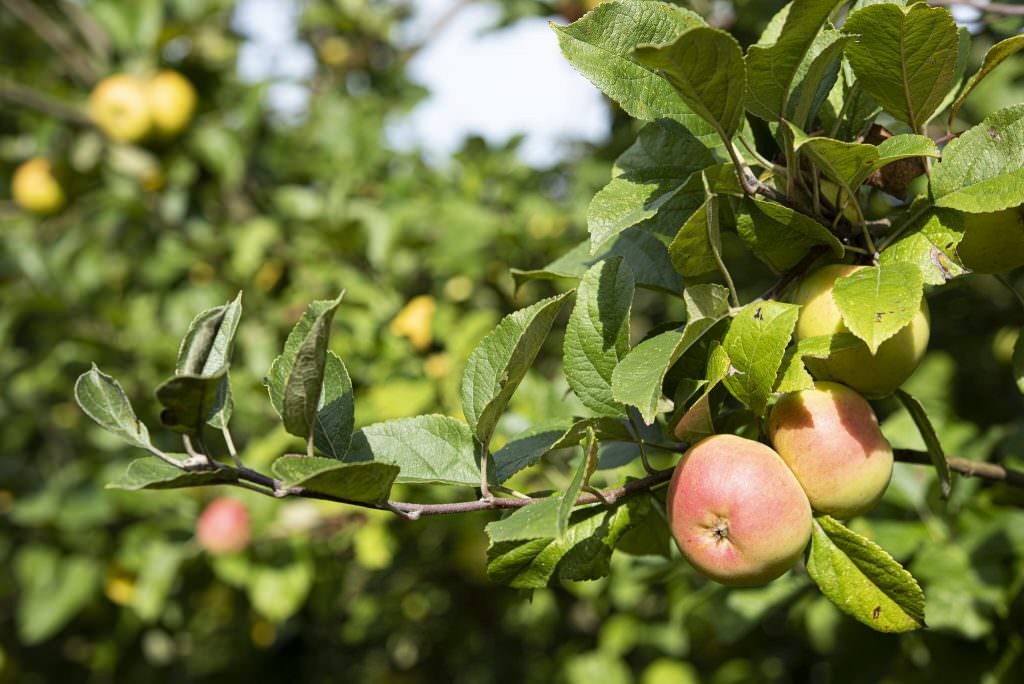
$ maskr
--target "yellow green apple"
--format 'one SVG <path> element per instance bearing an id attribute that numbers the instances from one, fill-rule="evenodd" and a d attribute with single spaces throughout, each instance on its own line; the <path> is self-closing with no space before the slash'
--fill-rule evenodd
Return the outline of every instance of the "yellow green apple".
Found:
<path id="1" fill-rule="evenodd" d="M 902 385 L 917 367 L 926 351 L 930 334 L 930 320 L 927 302 L 923 298 L 920 307 L 909 324 L 879 346 L 876 353 L 872 354 L 866 345 L 853 349 L 837 352 L 827 359 L 806 359 L 806 367 L 817 379 L 838 381 L 868 396 L 878 397 L 890 394 Z M 865 267 L 861 266 L 836 264 L 819 268 L 800 282 L 793 297 L 793 302 L 801 306 L 795 336 L 797 340 L 849 331 L 832 296 L 835 281 Z"/>
<path id="2" fill-rule="evenodd" d="M 65 204 L 65 196 L 62 186 L 54 174 L 50 162 L 43 158 L 37 157 L 23 162 L 15 171 L 12 178 L 12 197 L 17 204 L 27 211 L 42 215 L 50 214 L 59 210 Z"/>
<path id="3" fill-rule="evenodd" d="M 152 122 L 146 82 L 138 77 L 128 74 L 115 74 L 100 81 L 90 95 L 88 106 L 90 118 L 109 138 L 119 142 L 139 142 L 148 136 L 152 128 Z"/>
<path id="4" fill-rule="evenodd" d="M 164 137 L 171 137 L 181 132 L 192 119 L 197 105 L 197 93 L 190 81 L 177 71 L 164 69 L 148 81 L 146 87 L 150 117 L 157 132 Z"/>
<path id="5" fill-rule="evenodd" d="M 995 212 L 975 214 L 964 214 L 964 237 L 955 249 L 963 265 L 973 271 L 981 273 L 998 273 L 1008 271 L 1024 265 L 1024 206 Z"/>

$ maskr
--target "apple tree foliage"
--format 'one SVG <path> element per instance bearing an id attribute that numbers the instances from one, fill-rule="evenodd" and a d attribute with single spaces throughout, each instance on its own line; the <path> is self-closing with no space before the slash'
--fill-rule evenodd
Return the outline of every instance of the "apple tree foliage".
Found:
<path id="1" fill-rule="evenodd" d="M 127 188 L 140 159 L 166 170 L 166 187 L 152 196 L 125 188 L 117 210 L 77 202 L 68 210 L 99 225 L 104 237 L 68 247 L 113 257 L 118 270 L 94 273 L 97 301 L 113 276 L 128 297 L 134 280 L 157 294 L 111 313 L 73 319 L 72 334 L 61 342 L 69 359 L 127 328 L 138 364 L 110 349 L 74 383 L 74 398 L 86 415 L 116 438 L 146 452 L 109 479 L 109 488 L 128 491 L 236 486 L 263 494 L 268 518 L 277 504 L 328 502 L 415 529 L 457 516 L 486 533 L 486 575 L 491 584 L 549 597 L 552 588 L 623 577 L 644 586 L 666 584 L 677 611 L 652 640 L 677 656 L 688 650 L 668 638 L 717 590 L 685 573 L 664 521 L 664 485 L 688 444 L 716 432 L 762 437 L 766 414 L 777 395 L 811 386 L 803 360 L 865 345 L 872 350 L 901 331 L 929 296 L 939 344 L 990 356 L 964 322 L 960 297 L 1022 299 L 1010 277 L 973 276 L 956 255 L 965 215 L 1024 205 L 1024 104 L 1007 103 L 970 124 L 962 117 L 989 82 L 1014 65 L 1016 38 L 993 45 L 973 74 L 971 38 L 946 9 L 924 3 L 794 0 L 743 42 L 690 9 L 657 0 L 611 0 L 552 32 L 566 60 L 632 119 L 635 136 L 612 160 L 580 164 L 612 171 L 583 208 L 589 234 L 568 244 L 563 230 L 506 231 L 507 214 L 523 211 L 558 217 L 557 204 L 524 171 L 487 193 L 482 179 L 514 162 L 480 150 L 465 151 L 463 187 L 453 198 L 438 173 L 412 159 L 388 158 L 371 133 L 333 141 L 339 125 L 377 127 L 376 113 L 406 106 L 401 73 L 367 57 L 372 101 L 318 94 L 309 121 L 266 132 L 257 97 L 238 85 L 202 94 L 218 100 L 196 121 L 181 150 L 120 149 L 82 134 L 65 143 L 73 160 L 95 149 L 88 172 L 113 174 Z M 728 591 L 714 627 L 719 642 L 736 643 L 789 605 L 810 632 L 831 633 L 842 612 L 880 633 L 930 629 L 1006 645 L 990 665 L 999 676 L 1019 665 L 1020 640 L 1003 621 L 1019 605 L 1024 584 L 1024 521 L 1014 459 L 1024 441 L 1019 415 L 990 430 L 952 395 L 955 361 L 938 350 L 898 392 L 875 402 L 901 464 L 879 514 L 845 523 L 819 515 L 802 566 L 766 588 Z M 19 551 L 15 566 L 27 588 L 20 633 L 27 642 L 46 639 L 86 602 L 103 569 L 82 547 L 61 558 L 51 546 Z M 217 576 L 247 593 L 265 620 L 279 625 L 297 612 L 315 584 L 313 549 L 295 540 L 275 557 L 215 560 Z M 454 305 L 438 319 L 430 383 L 412 378 L 412 346 L 373 339 L 412 291 L 421 258 Z M 835 298 L 849 333 L 794 342 L 799 306 L 786 302 L 793 284 L 814 267 L 839 261 L 867 267 L 836 283 Z M 125 561 L 150 597 L 128 600 L 143 620 L 156 620 L 189 550 L 160 538 Z M 34 245 L 25 226 L 19 268 L 42 281 L 58 312 L 74 299 L 60 290 L 61 255 Z M 1022 311 L 1008 307 L 996 319 L 1009 365 L 991 387 L 1024 386 L 1024 336 L 1011 337 Z M 630 643 L 572 658 L 562 674 L 576 682 L 593 670 L 615 678 L 642 635 Z M 119 242 L 126 218 L 155 227 L 127 235 L 160 261 L 142 269 Z M 522 260 L 505 281 L 481 258 L 502 245 Z M 58 602 L 67 615 L 34 617 L 56 586 L 77 594 Z M 363 18 L 363 48 L 388 51 L 384 29 Z M 454 226 L 441 234 L 424 215 L 439 209 Z M 253 426 L 272 413 L 281 426 L 267 437 Z M 156 393 L 154 408 L 132 407 L 147 385 Z M 224 224 L 237 234 L 230 250 L 217 240 Z M 1021 411 L 1014 394 L 989 401 Z M 256 380 L 270 407 L 256 409 Z M 242 298 L 263 323 L 243 318 Z M 519 289 L 518 308 L 499 317 Z M 101 369 L 116 366 L 125 386 Z M 644 620 L 638 602 L 626 620 Z M 58 516 L 39 501 L 42 520 Z M 57 232 L 68 213 L 46 224 Z M 284 288 L 292 308 L 277 305 Z M 361 256 L 337 263 L 346 250 Z"/>

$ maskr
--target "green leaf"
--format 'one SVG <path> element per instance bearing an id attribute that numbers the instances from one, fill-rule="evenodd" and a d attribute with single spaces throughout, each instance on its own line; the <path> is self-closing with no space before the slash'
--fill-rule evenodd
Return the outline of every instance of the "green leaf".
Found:
<path id="1" fill-rule="evenodd" d="M 492 543 L 548 538 L 561 538 L 568 530 L 570 516 L 584 481 L 588 464 L 585 458 L 578 467 L 570 484 L 564 492 L 530 504 L 514 511 L 504 519 L 488 524 L 485 529 Z"/>
<path id="2" fill-rule="evenodd" d="M 285 428 L 289 433 L 302 438 L 309 438 L 313 433 L 323 388 L 331 323 L 343 296 L 343 291 L 337 298 L 319 310 L 310 325 L 308 332 L 296 349 L 291 368 L 285 383 L 281 414 Z"/>
<path id="3" fill-rule="evenodd" d="M 591 235 L 591 253 L 595 253 L 608 241 L 630 227 L 641 223 L 658 233 L 678 225 L 674 218 L 703 200 L 704 190 L 699 178 L 693 179 L 688 175 L 679 176 L 675 170 L 653 169 L 627 173 L 614 178 L 594 196 L 588 208 L 587 217 L 588 228 Z"/>
<path id="4" fill-rule="evenodd" d="M 862 87 L 888 112 L 918 132 L 934 116 L 954 82 L 959 52 L 959 38 L 955 22 L 948 9 L 932 7 L 922 3 L 905 8 L 895 4 L 885 3 L 865 7 L 852 14 L 846 21 L 842 31 L 857 36 L 857 40 L 847 47 L 846 53 Z"/>
<path id="5" fill-rule="evenodd" d="M 833 298 L 847 328 L 855 335 L 866 343 L 872 354 L 877 353 L 878 347 L 909 324 L 920 308 L 923 291 L 923 283 L 920 270 L 913 265 L 898 263 L 893 265 L 864 268 L 836 280 L 833 290 Z"/>
<path id="6" fill-rule="evenodd" d="M 952 279 L 964 274 L 966 270 L 956 261 L 955 250 L 964 233 L 963 213 L 957 211 L 941 209 L 930 209 L 907 230 L 899 239 L 884 250 L 879 259 L 879 264 L 884 267 L 899 263 L 912 264 L 920 270 L 924 283 L 930 285 L 941 285 Z M 902 225 L 896 224 L 893 229 L 899 230 Z"/>
<path id="7" fill-rule="evenodd" d="M 557 419 L 551 422 L 534 426 L 518 434 L 510 440 L 500 449 L 494 453 L 495 471 L 494 479 L 498 484 L 503 483 L 518 472 L 536 463 L 546 454 L 555 448 L 573 428 L 574 424 L 570 419 Z"/>
<path id="8" fill-rule="evenodd" d="M 744 243 L 763 261 L 777 272 L 787 271 L 801 261 L 815 245 L 821 244 L 829 246 L 835 256 L 840 258 L 845 252 L 843 245 L 828 228 L 815 220 L 780 204 L 765 199 L 744 197 L 741 201 L 736 215 L 737 231 Z"/>
<path id="9" fill-rule="evenodd" d="M 352 383 L 346 367 L 340 358 L 328 349 L 324 372 L 323 390 L 318 403 L 314 431 L 314 446 L 330 458 L 343 459 L 349 448 L 354 427 L 354 404 Z"/>
<path id="10" fill-rule="evenodd" d="M 1024 34 L 1019 34 L 998 42 L 987 51 L 981 66 L 970 78 L 960 94 L 952 105 L 947 124 L 951 126 L 960 108 L 971 93 L 986 77 L 1007 59 L 1024 49 Z"/>
<path id="11" fill-rule="evenodd" d="M 220 468 L 207 470 L 185 471 L 153 457 L 134 459 L 120 478 L 107 484 L 106 488 L 133 491 L 148 489 L 171 489 L 233 483 L 237 481 L 237 475 L 232 469 Z M 186 455 L 171 455 L 184 459 Z"/>
<path id="12" fill-rule="evenodd" d="M 720 343 L 716 341 L 712 345 L 707 364 L 703 391 L 698 398 L 679 419 L 674 430 L 676 438 L 682 441 L 696 442 L 715 433 L 715 429 L 710 404 L 710 394 L 728 375 L 731 369 L 729 357 Z"/>
<path id="13" fill-rule="evenodd" d="M 155 392 L 156 398 L 163 407 L 160 416 L 161 423 L 166 427 L 177 432 L 193 435 L 198 434 L 203 426 L 222 406 L 221 401 L 223 397 L 219 390 L 228 373 L 226 367 L 215 374 L 208 376 L 186 375 L 175 375 L 159 386 Z"/>
<path id="14" fill-rule="evenodd" d="M 772 301 L 750 303 L 735 315 L 723 340 L 723 347 L 734 370 L 723 381 L 729 392 L 759 416 L 764 414 L 768 398 L 774 389 L 781 364 L 799 315 L 799 306 Z"/>
<path id="15" fill-rule="evenodd" d="M 807 571 L 826 597 L 841 610 L 878 632 L 899 633 L 916 630 L 925 626 L 924 595 L 916 580 L 886 552 L 871 541 L 856 534 L 828 516 L 817 516 L 814 521 L 810 553 L 807 562 Z"/>
<path id="16" fill-rule="evenodd" d="M 192 322 L 180 345 L 176 365 L 176 373 L 186 375 L 212 375 L 229 365 L 236 331 L 241 314 L 241 291 L 235 299 L 225 304 L 200 313 Z"/>
<path id="17" fill-rule="evenodd" d="M 631 438 L 628 429 L 619 421 L 606 418 L 592 418 L 577 420 L 559 418 L 532 427 L 516 435 L 492 456 L 495 464 L 493 481 L 497 484 L 503 483 L 518 472 L 536 463 L 546 454 L 554 450 L 577 445 L 589 429 L 595 429 L 601 438 L 625 439 Z"/>
<path id="18" fill-rule="evenodd" d="M 716 163 L 717 159 L 707 146 L 688 129 L 676 120 L 670 119 L 659 119 L 644 126 L 640 131 L 634 143 L 616 159 L 614 170 L 615 175 L 637 172 L 657 170 L 665 173 L 667 177 L 685 178 L 696 171 Z"/>
<path id="19" fill-rule="evenodd" d="M 607 574 L 612 553 L 616 545 L 625 533 L 647 518 L 650 506 L 648 497 L 631 497 L 612 507 L 595 505 L 577 509 L 572 513 L 566 532 L 559 537 L 542 538 L 523 541 L 492 541 L 488 551 L 488 576 L 497 583 L 523 589 L 543 588 L 553 580 L 584 580 L 597 579 Z"/>
<path id="20" fill-rule="evenodd" d="M 676 270 L 685 278 L 696 278 L 718 271 L 719 267 L 711 239 L 712 233 L 708 219 L 711 211 L 711 200 L 709 199 L 699 206 L 680 229 L 668 247 L 669 255 Z"/>
<path id="21" fill-rule="evenodd" d="M 401 469 L 397 482 L 415 482 L 473 486 L 480 485 L 480 472 L 472 434 L 466 424 L 451 417 L 439 415 L 426 415 L 409 418 L 398 419 L 370 425 L 356 432 L 353 436 L 351 447 L 343 461 L 348 463 L 371 462 L 391 464 Z"/>
<path id="22" fill-rule="evenodd" d="M 530 367 L 548 334 L 568 293 L 543 300 L 506 316 L 492 332 L 480 342 L 467 361 L 463 376 L 461 390 L 463 411 L 477 438 L 482 443 L 488 443 L 495 427 L 509 400 Z"/>
<path id="23" fill-rule="evenodd" d="M 839 77 L 819 111 L 822 124 L 831 137 L 844 140 L 856 140 L 865 131 L 881 110 L 872 97 L 866 93 L 857 80 L 847 59 L 844 59 L 840 70 Z"/>
<path id="24" fill-rule="evenodd" d="M 487 524 L 485 530 L 492 544 L 496 543 L 537 539 L 553 539 L 559 537 L 561 533 L 559 526 L 559 513 L 562 503 L 562 496 L 554 495 L 513 511 L 511 515 L 501 520 Z"/>
<path id="25" fill-rule="evenodd" d="M 377 462 L 367 462 L 345 463 L 332 459 L 317 457 L 286 456 L 276 459 L 271 467 L 272 472 L 287 487 L 301 486 L 313 491 L 349 501 L 377 504 L 383 504 L 387 502 L 392 486 L 400 471 L 398 466 Z"/>
<path id="26" fill-rule="evenodd" d="M 934 167 L 931 180 L 931 193 L 937 206 L 975 213 L 994 212 L 1024 204 L 1024 105 L 1016 105 L 994 112 L 980 124 L 965 132 L 946 146 L 940 163 Z"/>
<path id="27" fill-rule="evenodd" d="M 690 347 L 729 313 L 728 290 L 718 285 L 694 285 L 683 292 L 688 316 L 686 325 L 682 331 L 668 331 L 646 340 L 635 347 L 615 368 L 612 378 L 613 399 L 622 403 L 637 407 L 646 423 L 652 424 L 657 414 L 664 380 L 668 371 Z"/>
<path id="28" fill-rule="evenodd" d="M 897 389 L 895 394 L 911 416 L 926 446 L 939 479 L 942 498 L 948 500 L 952 485 L 950 468 L 945 453 L 934 428 L 922 404 L 914 397 L 901 389 Z"/>
<path id="29" fill-rule="evenodd" d="M 511 271 L 517 287 L 530 280 L 548 280 L 558 278 L 580 279 L 592 265 L 604 259 L 621 256 L 635 274 L 636 286 L 676 295 L 683 289 L 682 280 L 673 267 L 665 244 L 649 231 L 637 226 L 625 230 L 600 248 L 598 255 L 590 256 L 590 240 L 582 242 L 561 257 L 541 269 L 527 271 L 515 269 Z"/>
<path id="30" fill-rule="evenodd" d="M 110 376 L 103 373 L 94 364 L 91 369 L 79 376 L 75 384 L 74 391 L 76 401 L 85 413 L 100 426 L 131 444 L 146 449 L 152 448 L 148 431 L 144 424 L 139 421 L 126 395 L 118 382 Z"/>
<path id="31" fill-rule="evenodd" d="M 224 315 L 212 344 L 209 349 L 203 369 L 202 374 L 207 375 L 215 374 L 222 368 L 227 368 L 230 364 L 234 346 L 234 339 L 241 316 L 242 311 L 241 300 L 242 294 L 240 291 L 235 299 L 224 306 Z M 210 425 L 216 428 L 226 427 L 231 417 L 233 410 L 233 402 L 231 391 L 230 378 L 226 376 L 218 390 L 219 396 L 215 403 L 216 409 L 209 421 Z"/>
<path id="32" fill-rule="evenodd" d="M 274 359 L 264 381 L 273 406 L 279 415 L 283 416 L 283 409 L 286 384 L 293 369 L 298 351 L 309 335 L 317 318 L 328 309 L 336 304 L 334 300 L 319 300 L 311 303 L 290 332 L 284 346 L 282 353 Z"/>
<path id="33" fill-rule="evenodd" d="M 774 24 L 758 44 L 750 47 L 746 57 L 747 76 L 746 105 L 751 114 L 769 121 L 775 121 L 784 118 L 798 72 L 821 29 L 832 13 L 843 2 L 835 0 L 795 0 L 772 20 Z"/>
<path id="34" fill-rule="evenodd" d="M 635 286 L 632 272 L 620 257 L 600 262 L 591 268 L 580 282 L 573 311 L 569 319 L 563 344 L 564 368 L 567 381 L 584 405 L 596 414 L 615 417 L 625 415 L 624 407 L 612 398 L 611 380 L 615 367 L 629 350 L 629 335 L 630 313 Z"/>
<path id="35" fill-rule="evenodd" d="M 206 361 L 225 315 L 224 306 L 219 306 L 200 313 L 194 318 L 180 344 L 176 364 L 175 372 L 179 374 L 202 375 Z"/>
<path id="36" fill-rule="evenodd" d="M 853 39 L 829 28 L 818 34 L 801 65 L 796 78 L 796 85 L 790 98 L 788 120 L 798 127 L 807 128 L 813 124 L 819 110 L 836 82 L 842 64 L 844 48 Z"/>
<path id="37" fill-rule="evenodd" d="M 62 628 L 93 600 L 100 589 L 102 581 L 102 569 L 95 560 L 81 555 L 61 556 L 54 547 L 33 544 L 20 547 L 14 557 L 14 575 L 17 582 L 17 608 L 15 614 L 19 641 L 27 646 L 38 644 L 57 634 Z"/>
<path id="38" fill-rule="evenodd" d="M 704 24 L 704 20 L 694 12 L 663 3 L 638 0 L 620 0 L 604 3 L 570 26 L 551 25 L 556 32 L 561 50 L 570 64 L 633 117 L 642 120 L 669 118 L 679 121 L 707 144 L 714 144 L 715 135 L 710 127 L 683 104 L 670 85 L 653 72 L 632 59 L 631 55 L 636 46 L 671 42 L 687 29 Z"/>
<path id="39" fill-rule="evenodd" d="M 726 32 L 706 26 L 696 26 L 685 31 L 674 40 L 637 48 L 633 54 L 639 62 L 659 71 L 669 82 L 689 108 L 713 127 L 725 143 L 729 142 L 740 126 L 742 116 L 746 74 L 742 50 L 734 38 Z"/>
<path id="40" fill-rule="evenodd" d="M 851 333 L 838 333 L 833 335 L 816 336 L 803 339 L 787 351 L 783 360 L 778 383 L 774 392 L 785 393 L 801 391 L 814 388 L 814 380 L 806 369 L 804 362 L 805 358 L 827 359 L 834 353 L 862 347 L 864 343 Z"/>

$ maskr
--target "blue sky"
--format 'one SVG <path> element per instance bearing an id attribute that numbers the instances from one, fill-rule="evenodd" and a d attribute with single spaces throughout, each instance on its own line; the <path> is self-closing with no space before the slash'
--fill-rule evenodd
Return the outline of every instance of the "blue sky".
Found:
<path id="1" fill-rule="evenodd" d="M 610 119 L 609 110 L 596 89 L 570 67 L 560 55 L 554 34 L 544 18 L 527 19 L 498 31 L 489 31 L 498 18 L 498 8 L 490 3 L 472 3 L 462 8 L 409 64 L 411 78 L 426 87 L 432 94 L 407 117 L 389 123 L 389 143 L 400 149 L 422 148 L 432 160 L 442 163 L 470 135 L 479 135 L 498 145 L 517 134 L 526 135 L 521 152 L 525 161 L 542 167 L 558 160 L 571 142 L 600 141 L 609 133 Z M 298 3 L 294 0 L 240 0 L 234 20 L 235 29 L 248 38 L 239 55 L 239 76 L 250 81 L 274 80 L 269 95 L 271 105 L 283 118 L 302 117 L 307 95 L 303 83 L 315 70 L 315 55 L 311 47 L 297 40 Z M 397 39 L 411 44 L 420 41 L 457 0 L 415 0 L 415 14 Z"/>

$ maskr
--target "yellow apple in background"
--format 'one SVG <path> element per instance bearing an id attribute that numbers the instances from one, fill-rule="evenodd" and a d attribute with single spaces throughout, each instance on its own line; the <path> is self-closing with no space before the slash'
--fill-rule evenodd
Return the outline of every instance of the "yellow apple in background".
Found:
<path id="1" fill-rule="evenodd" d="M 874 356 L 866 346 L 834 353 L 829 359 L 806 359 L 806 366 L 815 378 L 823 380 L 836 380 L 867 396 L 876 397 L 889 395 L 903 384 L 917 367 L 926 351 L 930 334 L 930 316 L 927 302 L 922 298 L 920 308 L 910 323 L 894 336 L 881 344 Z M 795 334 L 797 340 L 849 331 L 843 322 L 841 314 L 832 297 L 833 285 L 838 278 L 847 276 L 864 267 L 852 265 L 831 265 L 820 268 L 800 282 L 793 299 L 801 308 Z"/>
<path id="2" fill-rule="evenodd" d="M 149 80 L 146 86 L 149 110 L 149 115 L 156 130 L 162 137 L 171 137 L 181 132 L 192 119 L 197 103 L 197 94 L 191 82 L 178 72 L 173 70 L 163 70 Z"/>
<path id="3" fill-rule="evenodd" d="M 963 238 L 956 248 L 957 254 L 965 267 L 980 273 L 996 273 L 1008 271 L 1024 265 L 1024 215 L 1022 206 L 997 212 L 976 214 L 963 213 L 965 233 Z"/>
<path id="4" fill-rule="evenodd" d="M 115 74 L 104 79 L 94 88 L 89 98 L 88 109 L 91 120 L 110 138 L 119 142 L 139 142 L 149 135 L 153 123 L 151 115 L 146 82 L 132 75 L 126 74 Z"/>
<path id="5" fill-rule="evenodd" d="M 64 205 L 65 199 L 64 192 L 58 180 L 54 175 L 50 164 L 46 159 L 37 157 L 28 160 L 21 164 L 15 171 L 12 178 L 12 195 L 15 202 L 25 210 L 42 215 L 54 213 Z"/>
<path id="6" fill-rule="evenodd" d="M 406 337 L 417 351 L 423 351 L 430 346 L 432 339 L 432 323 L 437 308 L 436 301 L 431 295 L 420 295 L 411 299 L 390 323 L 389 329 L 393 334 Z"/>

